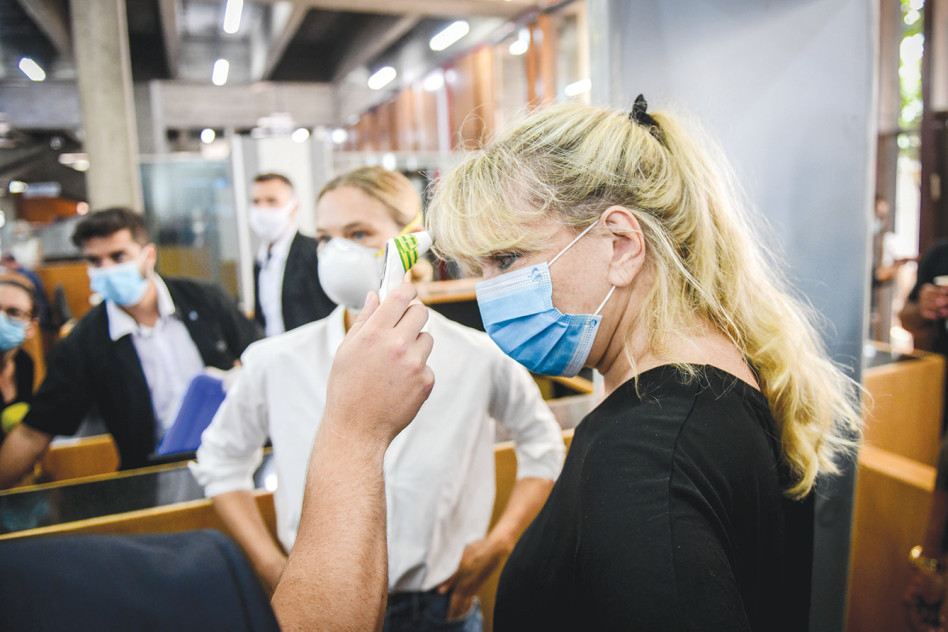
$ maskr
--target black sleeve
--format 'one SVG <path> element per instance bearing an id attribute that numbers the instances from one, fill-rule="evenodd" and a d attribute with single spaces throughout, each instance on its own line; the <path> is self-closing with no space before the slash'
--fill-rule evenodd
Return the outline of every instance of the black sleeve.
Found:
<path id="1" fill-rule="evenodd" d="M 690 630 L 733 632 L 750 629 L 738 586 L 707 500 L 698 493 L 669 495 L 674 479 L 665 440 L 648 444 L 618 432 L 596 448 L 596 457 L 584 462 L 581 492 L 583 527 L 577 558 L 578 585 L 589 594 L 577 595 L 577 599 L 588 604 L 597 621 L 597 629 Z"/>
<path id="2" fill-rule="evenodd" d="M 79 426 L 91 409 L 94 401 L 93 372 L 90 362 L 90 355 L 80 344 L 83 331 L 78 327 L 55 346 L 47 368 L 46 377 L 33 396 L 30 411 L 22 422 L 31 427 L 51 435 L 72 435 L 78 430 Z"/>

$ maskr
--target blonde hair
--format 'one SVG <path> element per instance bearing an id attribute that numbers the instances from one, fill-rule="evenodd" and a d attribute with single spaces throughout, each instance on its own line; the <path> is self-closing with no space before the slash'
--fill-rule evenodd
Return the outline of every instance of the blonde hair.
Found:
<path id="1" fill-rule="evenodd" d="M 388 210 L 392 219 L 401 228 L 405 228 L 422 214 L 422 201 L 419 194 L 408 178 L 399 172 L 391 171 L 379 166 L 368 166 L 353 170 L 329 181 L 321 190 L 317 198 L 317 203 L 327 192 L 344 187 L 352 187 L 357 188 L 383 204 Z M 420 259 L 411 270 L 413 281 L 429 280 L 432 276 L 432 265 L 426 260 Z"/>
<path id="2" fill-rule="evenodd" d="M 404 228 L 422 212 L 422 202 L 419 194 L 409 180 L 403 174 L 385 169 L 379 166 L 369 166 L 356 169 L 333 179 L 324 186 L 317 197 L 317 202 L 329 191 L 347 186 L 358 188 L 368 195 L 383 203 L 388 209 L 392 218 L 400 228 Z"/>
<path id="3" fill-rule="evenodd" d="M 668 359 L 690 376 L 694 368 L 667 354 L 668 343 L 675 334 L 694 325 L 694 317 L 705 319 L 731 339 L 755 374 L 775 418 L 784 460 L 793 478 L 786 495 L 799 498 L 811 491 L 819 472 L 838 473 L 835 454 L 853 449 L 860 432 L 859 387 L 829 357 L 816 327 L 818 315 L 809 305 L 794 297 L 777 266 L 768 258 L 746 216 L 746 206 L 721 153 L 698 132 L 689 135 L 674 116 L 653 112 L 654 127 L 633 122 L 627 113 L 578 104 L 553 106 L 524 120 L 484 151 L 469 157 L 439 182 L 426 217 L 439 254 L 475 271 L 488 255 L 506 252 L 528 253 L 542 248 L 549 235 L 537 230 L 534 223 L 548 215 L 577 230 L 593 224 L 610 205 L 624 205 L 638 220 L 646 241 L 647 263 L 655 278 L 638 319 L 651 351 Z"/>

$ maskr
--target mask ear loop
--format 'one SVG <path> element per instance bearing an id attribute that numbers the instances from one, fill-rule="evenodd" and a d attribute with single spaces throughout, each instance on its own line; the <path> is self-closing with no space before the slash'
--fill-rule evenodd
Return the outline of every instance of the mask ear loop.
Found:
<path id="1" fill-rule="evenodd" d="M 594 227 L 598 224 L 599 220 L 597 218 L 597 221 L 592 223 L 585 229 L 575 238 L 548 263 L 548 266 L 552 266 L 555 261 L 559 258 L 571 247 L 590 231 Z"/>

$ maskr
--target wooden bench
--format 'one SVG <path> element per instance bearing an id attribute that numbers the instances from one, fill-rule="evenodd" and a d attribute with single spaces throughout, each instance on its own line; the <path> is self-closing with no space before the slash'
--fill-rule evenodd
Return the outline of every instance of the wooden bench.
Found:
<path id="1" fill-rule="evenodd" d="M 921 542 L 925 534 L 935 477 L 935 465 L 939 451 L 945 364 L 941 356 L 919 352 L 914 359 L 867 369 L 864 373 L 864 386 L 867 391 L 864 442 L 859 452 L 853 515 L 847 629 L 851 632 L 909 632 L 902 600 L 910 574 L 907 556 L 911 547 Z"/>

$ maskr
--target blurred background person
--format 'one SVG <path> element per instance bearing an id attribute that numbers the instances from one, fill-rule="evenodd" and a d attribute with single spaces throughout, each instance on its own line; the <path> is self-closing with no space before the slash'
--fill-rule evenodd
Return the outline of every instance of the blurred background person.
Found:
<path id="1" fill-rule="evenodd" d="M 37 333 L 38 319 L 35 314 L 35 288 L 26 276 L 3 272 L 0 276 L 0 444 L 12 429 L 17 426 L 29 410 L 34 386 L 34 361 L 21 347 L 23 343 Z"/>
<path id="2" fill-rule="evenodd" d="M 292 183 L 286 176 L 275 173 L 266 173 L 255 176 L 252 191 L 252 205 L 249 212 L 249 221 L 251 228 L 261 241 L 254 263 L 254 282 L 255 320 L 264 330 L 266 336 L 273 336 L 324 317 L 332 311 L 335 305 L 322 289 L 318 277 L 317 240 L 300 233 L 297 228 L 297 215 L 299 208 Z"/>

